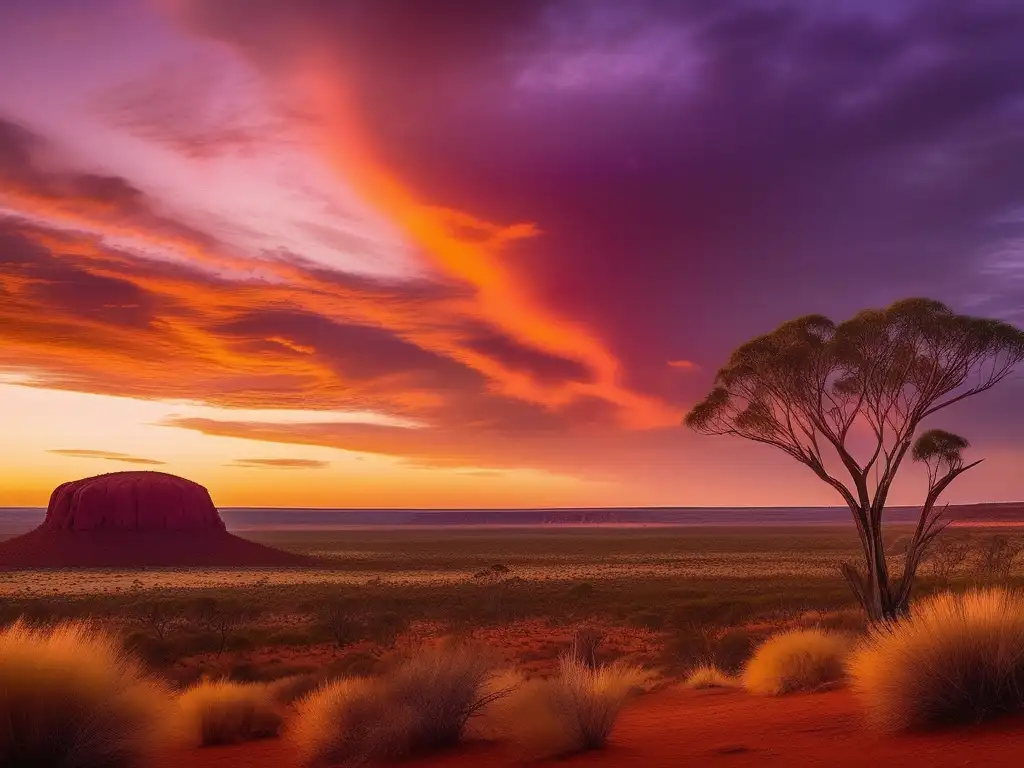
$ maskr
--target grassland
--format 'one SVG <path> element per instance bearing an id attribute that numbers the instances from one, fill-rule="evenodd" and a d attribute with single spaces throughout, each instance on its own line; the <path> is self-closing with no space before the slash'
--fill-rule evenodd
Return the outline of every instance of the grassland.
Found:
<path id="1" fill-rule="evenodd" d="M 858 542 L 846 526 L 748 527 L 389 529 L 246 532 L 250 538 L 285 549 L 324 557 L 328 564 L 320 569 L 174 569 L 0 572 L 0 618 L 42 620 L 88 616 L 119 625 L 152 661 L 167 666 L 247 668 L 247 675 L 274 658 L 281 674 L 315 667 L 343 652 L 371 663 L 401 638 L 488 632 L 507 638 L 531 636 L 530 643 L 511 643 L 512 654 L 555 659 L 568 632 L 581 624 L 598 625 L 617 639 L 607 647 L 647 655 L 646 661 L 680 669 L 700 658 L 713 656 L 727 667 L 735 667 L 764 628 L 784 622 L 856 622 L 852 603 L 837 570 L 839 562 L 859 560 Z M 967 559 L 952 575 L 956 584 L 984 582 L 979 564 Z M 946 534 L 953 540 L 981 542 L 992 530 L 954 529 Z M 896 526 L 889 534 L 894 550 L 907 531 Z M 924 593 L 937 586 L 927 568 L 920 587 Z M 1017 580 L 1017 571 L 1000 574 L 1003 582 Z"/>

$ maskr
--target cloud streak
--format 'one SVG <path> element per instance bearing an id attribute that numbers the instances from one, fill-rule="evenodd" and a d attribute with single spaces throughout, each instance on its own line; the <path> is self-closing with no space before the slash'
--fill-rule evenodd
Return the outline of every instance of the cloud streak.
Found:
<path id="1" fill-rule="evenodd" d="M 229 466 L 252 468 L 293 470 L 298 469 L 323 469 L 330 466 L 330 462 L 319 460 L 292 458 L 249 458 L 247 459 L 236 459 Z"/>
<path id="2" fill-rule="evenodd" d="M 72 458 L 97 459 L 131 464 L 156 466 L 165 465 L 165 462 L 122 453 L 88 449 L 49 449 L 48 452 L 54 454 Z"/>

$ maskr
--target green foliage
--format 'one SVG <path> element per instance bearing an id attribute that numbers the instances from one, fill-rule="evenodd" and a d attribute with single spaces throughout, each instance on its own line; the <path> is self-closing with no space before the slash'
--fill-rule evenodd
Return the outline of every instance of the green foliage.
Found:
<path id="1" fill-rule="evenodd" d="M 912 454 L 914 461 L 927 461 L 935 459 L 951 464 L 961 460 L 962 452 L 970 446 L 967 439 L 941 429 L 932 429 L 919 436 L 915 442 Z"/>
<path id="2" fill-rule="evenodd" d="M 929 484 L 918 528 L 907 546 L 901 578 L 891 583 L 882 539 L 882 519 L 890 488 L 922 421 L 936 412 L 997 385 L 1024 357 L 1024 332 L 1005 322 L 956 314 L 939 301 L 911 297 L 884 308 L 865 310 L 839 324 L 817 314 L 797 318 L 738 347 L 717 374 L 712 391 L 685 416 L 686 426 L 703 434 L 733 435 L 776 447 L 808 467 L 817 477 L 833 488 L 850 508 L 862 543 L 866 573 L 847 562 L 842 573 L 872 619 L 888 619 L 903 613 L 926 548 L 942 528 L 935 503 L 951 481 L 978 462 L 966 465 L 961 457 L 969 442 L 960 436 L 936 428 L 921 435 L 913 446 L 912 457 L 927 464 Z M 858 453 L 850 436 L 855 423 L 865 423 L 875 438 Z"/>

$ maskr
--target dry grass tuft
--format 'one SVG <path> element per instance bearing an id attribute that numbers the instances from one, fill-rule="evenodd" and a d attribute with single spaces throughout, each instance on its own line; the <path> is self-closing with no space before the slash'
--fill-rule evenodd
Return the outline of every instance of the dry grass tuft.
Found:
<path id="1" fill-rule="evenodd" d="M 325 678 L 319 675 L 309 674 L 295 674 L 273 680 L 266 684 L 274 701 L 282 705 L 290 705 L 312 692 L 325 682 Z"/>
<path id="2" fill-rule="evenodd" d="M 687 687 L 695 689 L 730 688 L 736 688 L 741 686 L 741 681 L 736 677 L 726 673 L 713 664 L 700 663 L 689 674 L 685 683 Z"/>
<path id="3" fill-rule="evenodd" d="M 507 698 L 497 703 L 488 717 L 491 722 L 491 735 L 510 739 L 518 745 L 527 759 L 555 756 L 602 748 L 606 744 L 624 704 L 630 696 L 648 682 L 650 675 L 639 667 L 619 662 L 593 668 L 577 657 L 566 655 L 560 659 L 559 672 L 555 677 L 525 681 L 515 687 Z"/>
<path id="4" fill-rule="evenodd" d="M 152 754 L 174 738 L 167 726 L 171 698 L 166 688 L 144 674 L 139 663 L 112 636 L 80 621 L 39 630 L 19 623 L 0 631 L 0 765 L 10 768 L 38 768 L 45 765 L 66 768 L 131 768 L 144 764 Z"/>
<path id="5" fill-rule="evenodd" d="M 914 604 L 910 617 L 874 630 L 851 655 L 848 668 L 854 691 L 865 705 L 870 719 L 880 728 L 892 731 L 980 721 L 1002 714 L 1024 710 L 1024 593 L 1000 589 L 989 589 L 961 594 L 941 593 Z"/>
<path id="6" fill-rule="evenodd" d="M 766 695 L 780 695 L 797 692 L 820 690 L 834 685 L 844 678 L 844 663 L 852 647 L 852 640 L 848 635 L 815 629 L 789 631 L 772 636 L 761 645 L 747 663 L 742 674 L 742 684 L 749 692 Z"/>
<path id="7" fill-rule="evenodd" d="M 194 746 L 211 746 L 237 743 L 278 736 L 282 722 L 282 715 L 272 689 L 265 683 L 243 683 L 221 680 L 217 681 L 202 681 L 183 692 L 178 699 L 182 731 Z"/>
<path id="8" fill-rule="evenodd" d="M 288 735 L 304 765 L 343 763 L 347 765 L 399 759 L 450 747 L 462 739 L 470 719 L 509 691 L 491 685 L 494 678 L 493 667 L 487 658 L 469 647 L 443 646 L 425 652 L 399 665 L 383 677 L 342 679 L 324 684 L 299 702 Z"/>

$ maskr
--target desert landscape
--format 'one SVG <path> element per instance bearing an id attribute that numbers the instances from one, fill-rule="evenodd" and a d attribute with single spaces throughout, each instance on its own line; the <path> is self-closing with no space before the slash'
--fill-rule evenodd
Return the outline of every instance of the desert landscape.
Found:
<path id="1" fill-rule="evenodd" d="M 1024 744 L 1024 726 L 1012 718 L 976 725 L 1011 704 L 940 693 L 923 721 L 900 722 L 898 695 L 857 665 L 896 665 L 887 675 L 907 675 L 908 653 L 933 674 L 920 650 L 884 649 L 838 575 L 839 564 L 857 555 L 857 537 L 847 524 L 781 524 L 462 526 L 458 524 L 244 531 L 247 538 L 297 558 L 274 565 L 16 569 L 0 570 L 5 664 L 14 664 L 27 644 L 40 665 L 73 652 L 119 676 L 110 684 L 143 689 L 156 731 L 140 765 L 257 766 L 355 765 L 401 758 L 425 766 L 558 764 L 576 752 L 582 765 L 781 764 L 859 765 L 922 759 L 947 766 L 1002 761 Z M 1005 623 L 989 643 L 1024 642 L 1024 617 L 1015 591 L 1024 575 L 1024 536 L 1006 522 L 1007 506 L 948 509 L 955 521 L 924 565 L 918 600 L 937 599 L 935 620 L 915 614 L 915 621 L 942 621 L 942 611 L 979 624 L 956 628 L 934 663 L 971 675 L 969 654 L 985 622 Z M 456 731 L 432 746 L 440 721 L 412 725 L 400 716 L 403 707 L 440 708 L 431 716 L 461 721 Z M 895 568 L 914 527 L 896 523 L 886 535 Z M 396 686 L 416 703 L 388 702 L 388 686 Z M 995 677 L 982 683 L 994 695 L 1007 682 Z M 949 607 L 942 600 L 981 601 Z M 106 707 L 108 690 L 93 691 Z"/>
<path id="2" fill-rule="evenodd" d="M 1024 748 L 1024 3 L 1019 0 L 116 0 L 0 0 L 0 768 L 556 768 L 1014 766 Z"/>

